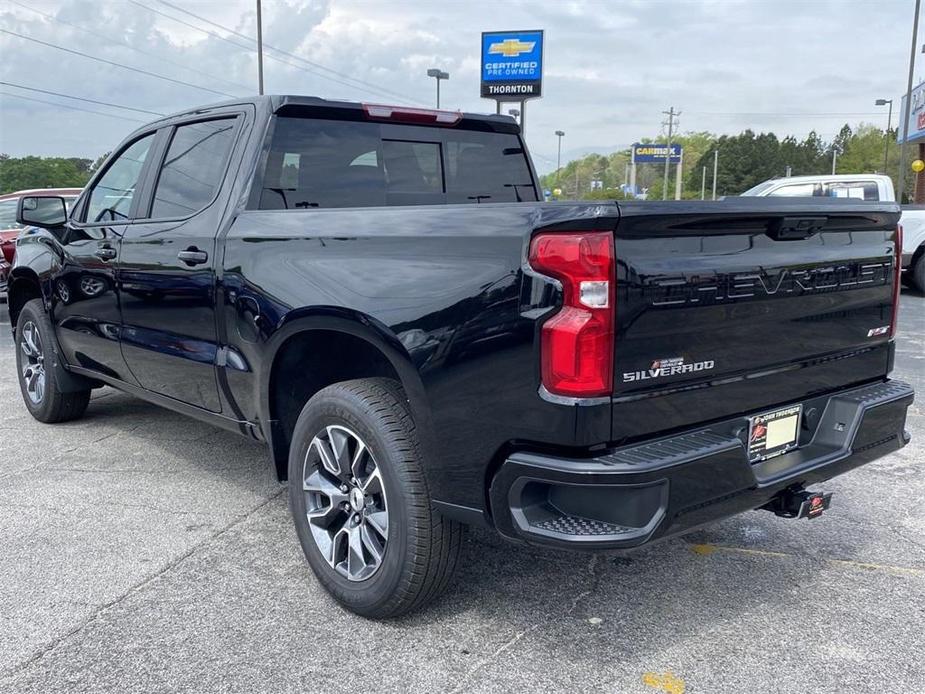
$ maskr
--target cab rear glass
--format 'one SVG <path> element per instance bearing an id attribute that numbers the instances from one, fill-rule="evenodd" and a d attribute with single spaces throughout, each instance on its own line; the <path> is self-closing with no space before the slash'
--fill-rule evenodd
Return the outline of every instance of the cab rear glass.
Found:
<path id="1" fill-rule="evenodd" d="M 277 116 L 274 122 L 258 203 L 259 209 L 298 209 L 411 205 L 538 201 L 537 191 L 524 149 L 517 134 L 370 122 Z"/>

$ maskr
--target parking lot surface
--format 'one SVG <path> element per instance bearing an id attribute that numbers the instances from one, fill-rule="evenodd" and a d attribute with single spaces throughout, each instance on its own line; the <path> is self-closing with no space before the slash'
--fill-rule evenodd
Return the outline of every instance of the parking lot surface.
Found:
<path id="1" fill-rule="evenodd" d="M 84 420 L 51 427 L 32 420 L 20 400 L 8 322 L 0 328 L 0 692 L 508 691 L 695 692 L 925 692 L 925 297 L 904 290 L 895 377 L 912 382 L 919 395 L 906 423 L 914 439 L 905 449 L 825 485 L 835 493 L 832 510 L 814 522 L 783 520 L 763 511 L 744 514 L 706 529 L 623 557 L 556 554 L 508 545 L 484 531 L 468 533 L 459 572 L 447 595 L 424 612 L 396 621 L 372 623 L 341 610 L 316 583 L 301 554 L 289 516 L 284 488 L 273 479 L 264 447 L 108 389 L 97 391 Z"/>

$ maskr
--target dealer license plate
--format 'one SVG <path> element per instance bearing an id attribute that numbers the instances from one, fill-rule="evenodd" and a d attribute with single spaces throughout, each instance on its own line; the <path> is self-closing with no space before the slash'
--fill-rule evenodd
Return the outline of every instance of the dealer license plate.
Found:
<path id="1" fill-rule="evenodd" d="M 750 462 L 758 462 L 784 453 L 797 446 L 802 410 L 802 405 L 797 405 L 751 417 L 749 421 L 748 454 Z"/>

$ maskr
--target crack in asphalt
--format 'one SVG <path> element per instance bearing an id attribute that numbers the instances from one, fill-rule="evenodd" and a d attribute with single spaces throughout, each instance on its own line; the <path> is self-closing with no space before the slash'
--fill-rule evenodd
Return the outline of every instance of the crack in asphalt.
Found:
<path id="1" fill-rule="evenodd" d="M 8 683 L 17 675 L 73 637 L 80 633 L 105 612 L 141 590 L 175 568 L 202 548 L 246 521 L 285 492 L 285 488 L 279 490 L 248 511 L 239 515 L 232 521 L 194 545 L 186 552 L 170 561 L 159 570 L 134 584 L 115 598 L 99 606 L 77 625 L 65 633 L 57 637 L 23 661 L 0 672 L 0 676 Z"/>
<path id="2" fill-rule="evenodd" d="M 587 569 L 591 579 L 589 588 L 575 595 L 566 611 L 561 614 L 546 614 L 543 619 L 528 627 L 516 633 L 509 639 L 495 650 L 490 656 L 481 660 L 473 666 L 460 678 L 455 688 L 451 690 L 449 694 L 459 694 L 467 690 L 466 684 L 472 676 L 482 669 L 498 660 L 498 658 L 524 638 L 552 619 L 558 617 L 568 617 L 572 615 L 581 601 L 593 594 L 598 588 L 600 580 L 600 573 L 598 569 L 599 561 L 599 555 L 592 553 Z"/>

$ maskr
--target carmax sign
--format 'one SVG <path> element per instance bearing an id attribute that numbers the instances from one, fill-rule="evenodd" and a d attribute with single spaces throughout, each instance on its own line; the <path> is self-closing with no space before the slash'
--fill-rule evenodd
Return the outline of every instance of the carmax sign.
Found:
<path id="1" fill-rule="evenodd" d="M 544 34 L 542 30 L 531 31 L 487 32 L 482 33 L 481 68 L 481 97 L 503 101 L 520 101 L 541 96 L 542 84 Z"/>

